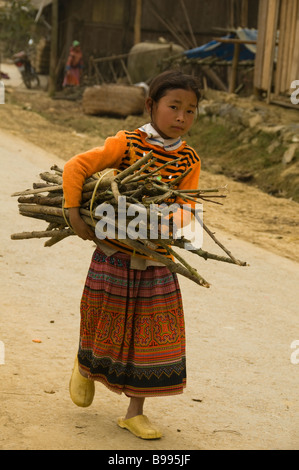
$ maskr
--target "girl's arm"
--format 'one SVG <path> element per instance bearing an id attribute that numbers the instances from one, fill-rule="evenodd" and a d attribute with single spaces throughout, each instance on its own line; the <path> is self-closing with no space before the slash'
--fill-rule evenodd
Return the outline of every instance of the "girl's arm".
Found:
<path id="1" fill-rule="evenodd" d="M 181 190 L 188 189 L 197 189 L 199 180 L 201 165 L 200 159 L 199 158 L 197 162 L 193 164 L 192 169 L 180 183 L 177 188 Z M 194 202 L 190 202 L 191 206 L 194 206 L 195 204 Z M 182 202 L 184 201 L 179 201 Z"/>
<path id="2" fill-rule="evenodd" d="M 116 136 L 107 139 L 103 147 L 99 147 L 78 155 L 72 158 L 65 164 L 63 174 L 63 188 L 65 203 L 64 207 L 69 209 L 70 225 L 78 236 L 84 240 L 97 240 L 91 228 L 84 221 L 81 217 L 79 212 L 80 208 L 82 194 L 82 190 L 85 179 L 89 177 L 96 172 L 101 171 L 107 168 L 118 168 L 127 149 L 127 144 L 124 132 L 119 132 Z"/>
<path id="3" fill-rule="evenodd" d="M 186 177 L 179 183 L 178 189 L 182 190 L 193 189 L 197 189 L 199 180 L 201 165 L 200 158 L 193 166 L 192 169 Z M 188 210 L 187 212 L 182 208 L 175 213 L 173 219 L 177 226 L 180 227 L 184 226 L 184 223 L 188 223 L 190 220 L 190 213 Z M 194 210 L 195 206 L 195 202 L 191 201 L 187 202 L 178 197 L 176 200 L 177 204 L 190 205 Z"/>
<path id="4" fill-rule="evenodd" d="M 92 149 L 84 153 L 75 156 L 65 163 L 63 174 L 63 188 L 65 203 L 65 208 L 76 207 L 80 207 L 81 203 L 82 191 L 85 179 L 97 172 L 101 171 L 107 168 L 118 168 L 120 165 L 127 149 L 127 140 L 124 132 L 120 131 L 116 136 L 107 138 L 103 146 Z"/>
<path id="5" fill-rule="evenodd" d="M 174 225 L 178 230 L 189 224 L 192 220 L 193 216 L 189 210 L 185 210 L 181 207 L 178 207 L 176 211 L 165 217 L 165 221 L 166 229 L 163 225 L 159 228 L 162 230 L 162 233 L 168 233 L 168 219 L 172 219 Z M 198 189 L 198 184 L 200 172 L 201 164 L 199 157 L 198 156 L 198 161 L 192 165 L 192 169 L 189 173 L 180 183 L 177 188 L 182 190 L 193 189 Z M 176 204 L 186 205 L 191 206 L 193 210 L 195 207 L 195 202 L 191 201 L 187 202 L 179 197 L 177 197 L 175 201 Z"/>

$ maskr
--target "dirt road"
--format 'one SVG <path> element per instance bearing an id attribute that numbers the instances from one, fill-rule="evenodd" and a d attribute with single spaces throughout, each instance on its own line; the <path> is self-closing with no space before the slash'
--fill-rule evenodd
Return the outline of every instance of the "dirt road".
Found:
<path id="1" fill-rule="evenodd" d="M 126 411 L 127 397 L 115 395 L 97 383 L 95 400 L 90 408 L 81 409 L 72 404 L 68 394 L 68 383 L 78 340 L 80 296 L 93 249 L 93 245 L 75 238 L 68 239 L 51 248 L 44 248 L 42 240 L 10 241 L 11 232 L 44 229 L 44 225 L 18 215 L 16 199 L 9 197 L 13 192 L 31 187 L 41 169 L 46 170 L 54 163 L 63 164 L 57 157 L 4 131 L 0 131 L 1 152 L 0 261 L 0 343 L 5 349 L 5 357 L 0 358 L 0 449 L 85 449 L 132 450 L 295 449 L 299 449 L 299 407 L 298 398 L 299 350 L 291 349 L 291 343 L 299 339 L 298 308 L 298 263 L 239 239 L 217 228 L 216 234 L 236 256 L 249 262 L 249 268 L 202 260 L 190 255 L 189 260 L 212 285 L 210 289 L 202 288 L 184 278 L 180 278 L 185 309 L 187 336 L 188 387 L 183 395 L 171 398 L 148 399 L 145 411 L 165 434 L 160 441 L 142 441 L 117 427 L 116 419 Z M 229 208 L 223 217 L 223 229 L 231 223 Z M 242 231 L 253 230 L 252 226 L 244 224 Z M 203 248 L 211 248 L 206 240 Z"/>

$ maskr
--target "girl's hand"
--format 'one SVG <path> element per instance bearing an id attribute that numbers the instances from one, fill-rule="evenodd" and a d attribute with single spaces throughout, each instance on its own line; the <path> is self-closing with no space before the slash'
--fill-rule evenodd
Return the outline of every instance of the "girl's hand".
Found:
<path id="1" fill-rule="evenodd" d="M 96 237 L 93 231 L 84 221 L 81 217 L 79 211 L 79 207 L 74 207 L 76 208 L 69 208 L 69 217 L 71 226 L 76 234 L 81 238 L 84 240 L 91 240 L 95 241 Z"/>

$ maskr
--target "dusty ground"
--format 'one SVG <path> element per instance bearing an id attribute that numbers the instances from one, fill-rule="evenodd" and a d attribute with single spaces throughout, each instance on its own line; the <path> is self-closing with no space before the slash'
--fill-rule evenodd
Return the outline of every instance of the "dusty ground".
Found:
<path id="1" fill-rule="evenodd" d="M 229 194 L 224 206 L 207 205 L 205 221 L 232 252 L 249 263 L 250 267 L 240 267 L 210 261 L 206 262 L 189 255 L 189 260 L 212 285 L 210 289 L 201 288 L 184 278 L 180 278 L 185 309 L 187 335 L 188 387 L 184 395 L 174 398 L 148 399 L 145 412 L 163 429 L 164 437 L 159 441 L 149 442 L 140 440 L 115 426 L 117 417 L 123 414 L 127 405 L 127 398 L 112 394 L 98 384 L 94 403 L 87 409 L 78 409 L 68 397 L 68 383 L 78 340 L 80 296 L 93 249 L 93 245 L 73 237 L 51 248 L 44 248 L 41 240 L 10 241 L 10 233 L 40 228 L 38 222 L 18 216 L 16 200 L 10 197 L 11 193 L 31 186 L 40 171 L 49 169 L 53 163 L 64 164 L 58 157 L 68 158 L 76 152 L 101 143 L 101 137 L 62 130 L 59 125 L 52 125 L 41 116 L 13 105 L 5 105 L 0 108 L 1 211 L 0 340 L 5 347 L 5 363 L 0 365 L 0 449 L 89 449 L 128 450 L 293 449 L 299 449 L 298 356 L 290 344 L 299 339 L 298 314 L 299 249 L 298 204 L 288 200 L 273 198 L 253 188 L 204 171 L 201 178 L 201 187 L 212 187 L 228 184 Z M 205 238 L 204 248 L 217 249 Z M 107 127 L 110 121 L 100 120 Z"/>

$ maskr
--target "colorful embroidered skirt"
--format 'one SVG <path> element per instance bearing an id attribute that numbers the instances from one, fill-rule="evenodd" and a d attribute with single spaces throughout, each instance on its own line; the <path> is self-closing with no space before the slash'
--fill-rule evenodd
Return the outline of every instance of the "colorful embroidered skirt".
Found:
<path id="1" fill-rule="evenodd" d="M 160 396 L 172 395 L 181 393 L 186 385 L 185 334 L 183 309 L 181 295 L 177 277 L 165 267 L 151 266 L 144 270 L 130 269 L 130 256 L 119 252 L 109 258 L 96 248 L 92 259 L 81 301 L 81 315 L 80 342 L 78 355 L 80 372 L 91 379 L 101 382 L 113 391 L 135 397 Z"/>

